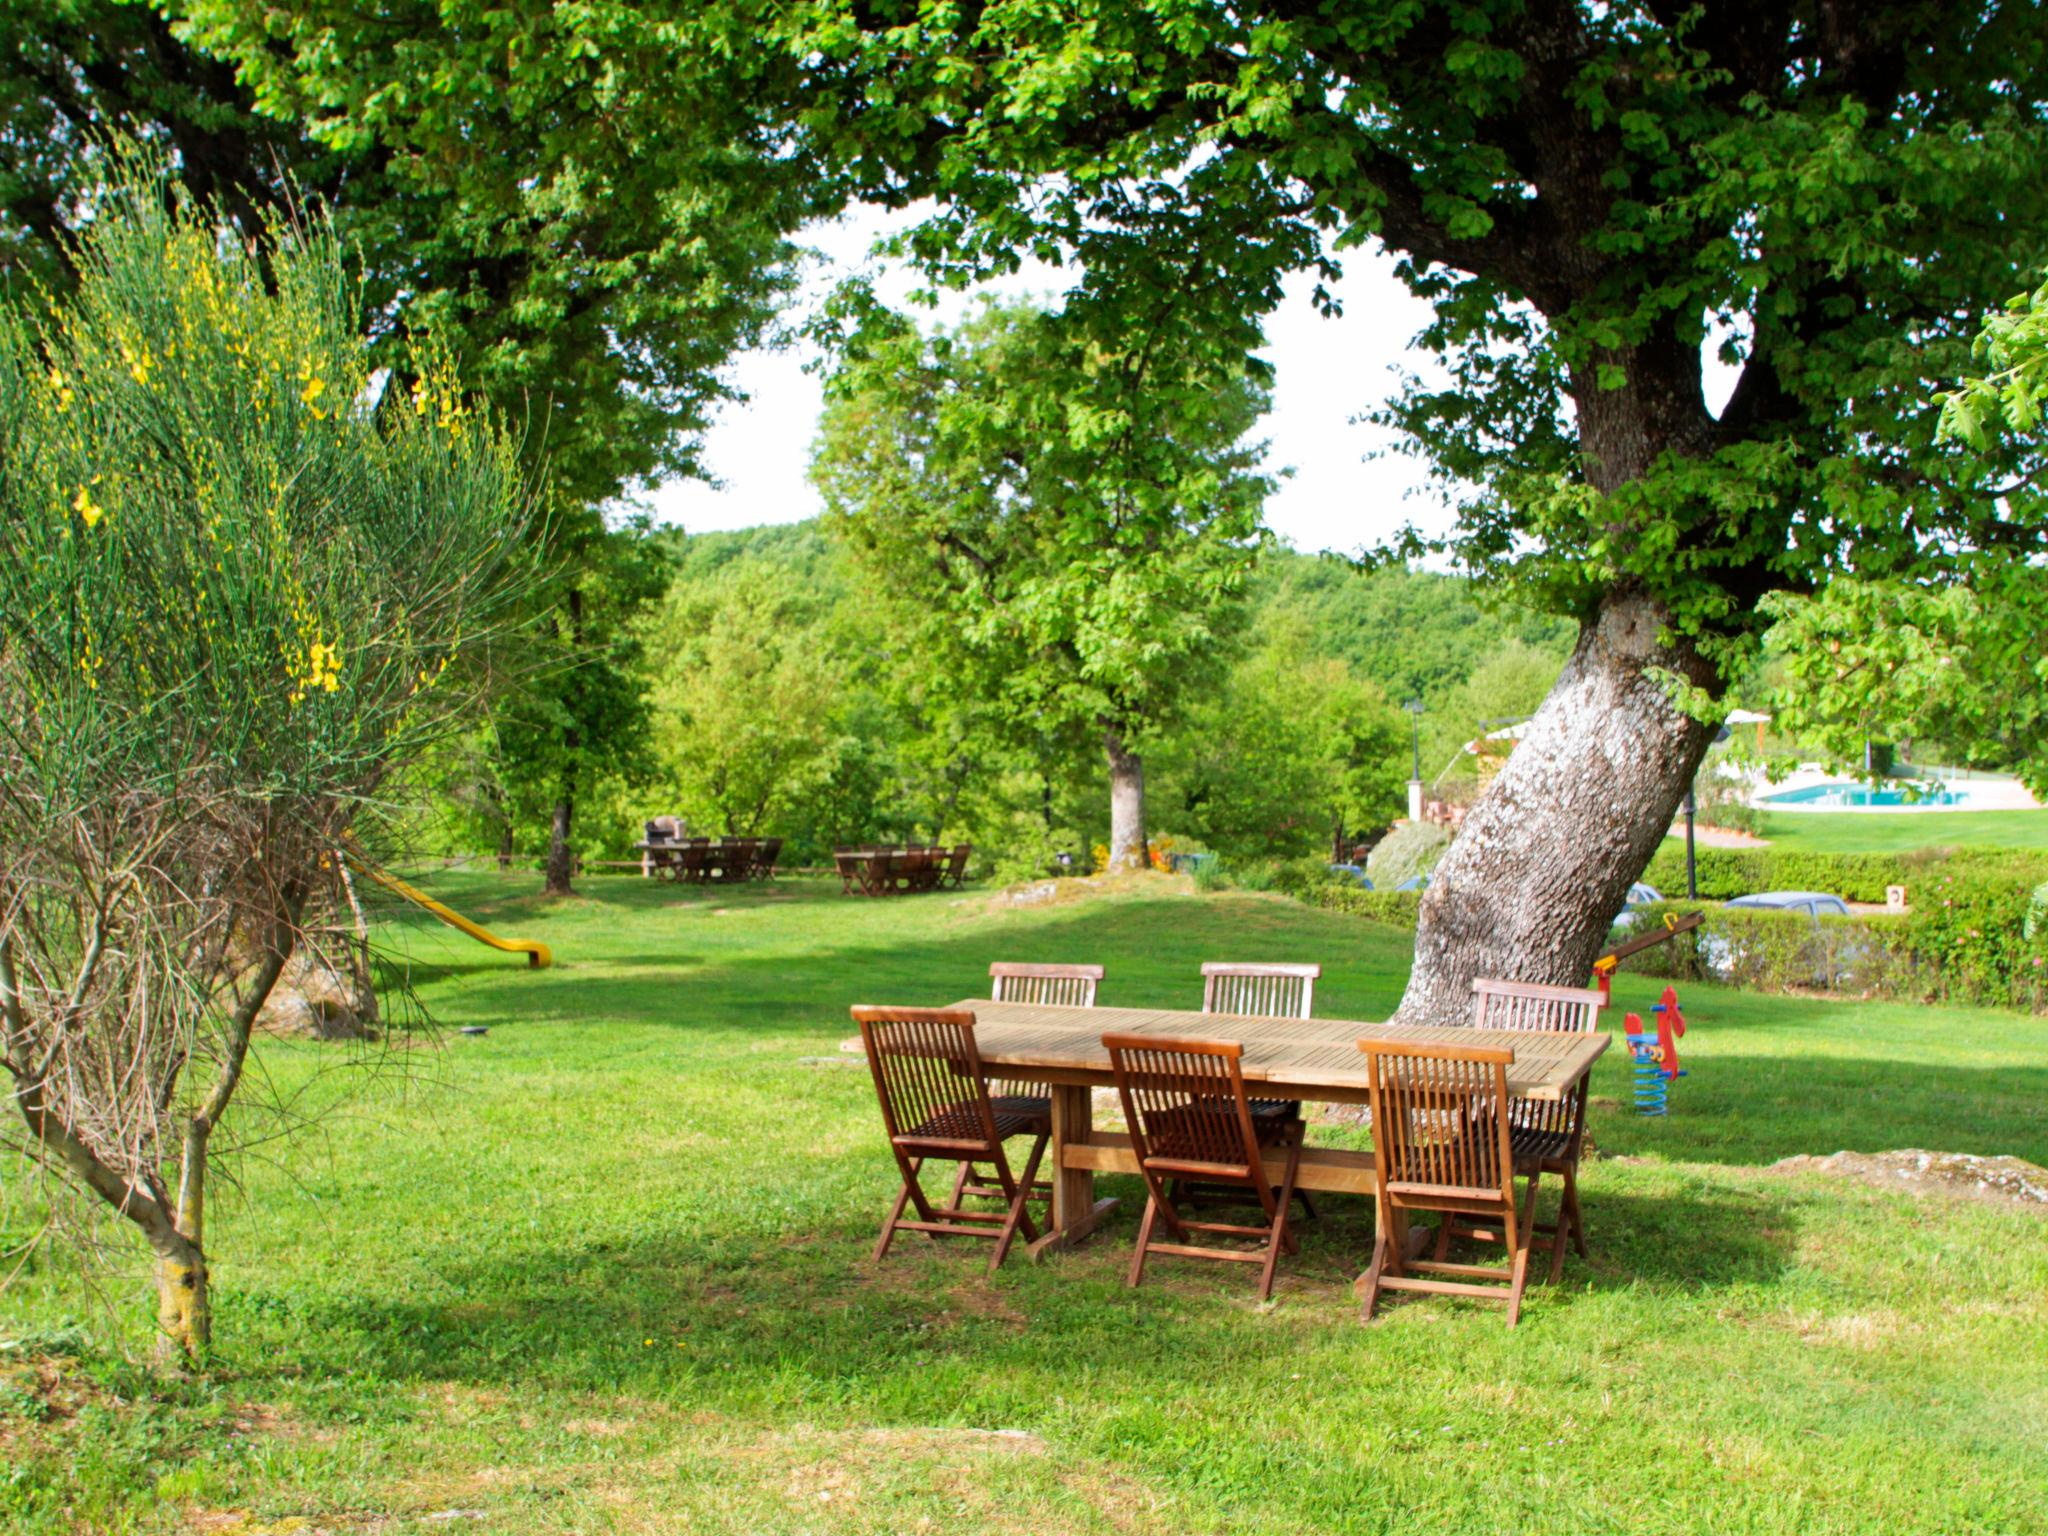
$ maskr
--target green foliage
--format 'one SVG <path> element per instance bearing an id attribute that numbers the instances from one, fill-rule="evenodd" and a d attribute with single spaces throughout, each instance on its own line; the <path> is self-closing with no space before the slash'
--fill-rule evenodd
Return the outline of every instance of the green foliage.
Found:
<path id="1" fill-rule="evenodd" d="M 528 0 L 488 7 L 318 5 L 283 9 L 254 0 L 157 0 L 182 41 L 143 61 L 141 75 L 206 80 L 222 115 L 251 114 L 304 135 L 312 152 L 303 185 L 344 209 L 379 303 L 442 337 L 466 377 L 526 433 L 568 506 L 589 510 L 649 477 L 696 473 L 697 434 L 731 389 L 720 373 L 733 351 L 762 339 L 788 286 L 794 250 L 787 236 L 832 193 L 742 84 L 755 63 L 745 22 L 707 7 L 668 17 L 657 8 L 616 4 L 563 6 Z M 225 133 L 195 140 L 192 157 L 250 183 L 266 174 L 264 139 L 242 142 Z"/>
<path id="2" fill-rule="evenodd" d="M 737 835 L 764 835 L 779 830 L 781 818 L 808 790 L 823 783 L 836 767 L 839 712 L 847 668 L 823 625 L 828 615 L 818 597 L 775 566 L 747 560 L 726 565 L 710 581 L 677 582 L 648 628 L 647 660 L 653 682 L 653 726 L 666 769 L 680 796 L 675 806 L 699 829 Z"/>
<path id="3" fill-rule="evenodd" d="M 1749 909 L 1709 908 L 1702 928 L 1622 961 L 1624 969 L 1654 975 L 1704 980 L 1713 961 L 1713 977 L 1753 991 L 1831 990 L 1898 999 L 1965 1001 L 2038 1011 L 2048 1007 L 2048 938 L 2025 935 L 2026 888 L 2004 880 L 1947 873 L 1932 879 L 1906 915 L 1878 914 L 1827 917 Z M 1639 907 L 1635 932 L 1698 906 L 1668 901 Z"/>
<path id="4" fill-rule="evenodd" d="M 1907 925 L 1913 958 L 1937 976 L 1943 997 L 1995 1001 L 2039 1009 L 2048 1005 L 2048 935 L 2028 929 L 2034 893 L 2029 884 L 1965 869 L 1943 871 L 1915 893 Z"/>
<path id="5" fill-rule="evenodd" d="M 1067 306 L 1107 333 L 1171 296 L 1189 295 L 1248 350 L 1286 272 L 1330 273 L 1347 248 L 1377 238 L 1437 315 L 1421 339 L 1450 377 L 1442 389 L 1416 383 L 1384 412 L 1464 503 L 1450 546 L 1463 565 L 1550 611 L 1584 619 L 1618 592 L 1647 593 L 1686 647 L 1708 654 L 1694 682 L 1734 670 L 1763 624 L 1766 592 L 1816 590 L 1841 570 L 1947 582 L 1969 574 L 1974 556 L 2038 537 L 2039 491 L 2015 454 L 1974 457 L 1938 441 L 1925 379 L 1961 376 L 1983 306 L 2038 261 L 2048 223 L 2040 102 L 2048 92 L 2048 41 L 2033 3 L 1865 8 L 1834 27 L 1725 2 L 1676 11 L 1487 3 L 1384 11 L 1102 0 L 1082 8 L 1016 4 L 896 13 L 840 4 L 791 15 L 791 54 L 819 60 L 806 128 L 877 197 L 939 202 L 908 246 L 941 281 L 1009 268 L 1026 253 L 1067 257 L 1084 276 Z M 1712 321 L 1741 377 L 1718 419 L 1705 407 L 1701 353 Z"/>
<path id="6" fill-rule="evenodd" d="M 273 230 L 260 249 L 221 243 L 210 211 L 192 205 L 145 163 L 129 163 L 104 193 L 89 237 L 77 251 L 78 286 L 45 317 L 11 305 L 0 329 L 0 503 L 0 595 L 11 754 L 54 808 L 120 800 L 121 786 L 165 788 L 193 771 L 239 792 L 307 806 L 368 795 L 473 704 L 483 661 L 512 600 L 528 503 L 512 440 L 469 404 L 444 363 L 421 361 L 411 390 L 377 404 L 358 288 L 344 277 L 340 244 L 323 222 Z"/>
<path id="7" fill-rule="evenodd" d="M 1387 890 L 1415 875 L 1426 873 L 1435 867 L 1452 840 L 1450 831 L 1437 823 L 1426 821 L 1401 821 L 1368 854 L 1367 871 L 1377 888 Z"/>
<path id="8" fill-rule="evenodd" d="M 1416 891 L 1399 892 L 1388 889 L 1367 890 L 1353 882 L 1332 880 L 1305 886 L 1298 897 L 1314 906 L 1346 913 L 1411 933 L 1417 925 L 1422 892 Z"/>
<path id="9" fill-rule="evenodd" d="M 1549 658 L 1552 678 L 1571 646 L 1572 627 L 1556 618 L 1480 601 L 1481 592 L 1467 579 L 1392 562 L 1360 567 L 1335 557 L 1304 555 L 1280 545 L 1264 549 L 1246 590 L 1254 612 L 1293 624 L 1309 654 L 1343 658 L 1357 675 L 1379 686 L 1396 706 L 1420 696 L 1432 712 L 1450 713 L 1446 702 L 1488 662 L 1513 643 Z M 1480 714 L 1507 712 L 1489 707 Z"/>
<path id="10" fill-rule="evenodd" d="M 873 314 L 842 344 L 814 471 L 832 516 L 926 660 L 950 680 L 948 691 L 992 704 L 1022 737 L 1094 735 L 1109 727 L 1134 738 L 1153 728 L 1215 650 L 1229 601 L 1243 586 L 1266 484 L 1245 436 L 1265 402 L 1261 385 L 1178 330 L 1131 334 L 1116 352 L 1037 309 L 989 307 L 955 334 L 926 338 L 897 317 Z"/>
<path id="11" fill-rule="evenodd" d="M 1703 927 L 1622 961 L 1625 971 L 1693 980 L 1718 979 L 1752 992 L 1845 991 L 1867 996 L 1922 998 L 1941 984 L 1937 972 L 1918 964 L 1905 918 L 1882 915 L 1817 918 L 1803 914 L 1717 907 L 1707 911 Z M 1666 917 L 1700 909 L 1695 903 L 1647 903 L 1637 909 L 1631 935 L 1664 923 Z"/>
<path id="12" fill-rule="evenodd" d="M 1977 342 L 1978 354 L 1993 371 L 1967 380 L 1942 398 L 1941 431 L 1982 452 L 1991 448 L 1987 426 L 2002 427 L 2021 437 L 2041 437 L 2043 401 L 2048 399 L 2048 282 L 2013 299 L 2005 310 L 1990 315 Z"/>
<path id="13" fill-rule="evenodd" d="M 1217 690 L 1194 695 L 1180 711 L 1153 762 L 1152 797 L 1155 811 L 1168 823 L 1199 828 L 1206 843 L 1233 859 L 1283 856 L 1328 848 L 1336 828 L 1380 828 L 1401 813 L 1407 723 L 1376 686 L 1360 680 L 1343 660 L 1308 655 L 1307 633 L 1281 614 L 1254 651 L 1234 665 Z"/>
<path id="14" fill-rule="evenodd" d="M 1507 723 L 1533 715 L 1557 679 L 1564 657 L 1564 646 L 1540 648 L 1510 636 L 1476 664 L 1470 675 L 1448 690 L 1424 718 L 1424 776 L 1426 781 L 1446 763 L 1456 760 L 1466 744 Z M 1504 757 L 1512 743 L 1498 743 L 1498 755 Z"/>
<path id="15" fill-rule="evenodd" d="M 1970 587 L 1934 588 L 1900 581 L 1837 581 L 1818 597 L 1774 599 L 1769 649 L 1785 677 L 1772 702 L 1781 724 L 1841 762 L 1861 766 L 1865 741 L 1911 740 L 1937 745 L 1946 759 L 1963 765 L 2012 770 L 2038 794 L 2048 795 L 2048 660 L 2039 639 L 2048 629 L 2048 578 L 2035 566 L 1985 566 Z"/>
<path id="16" fill-rule="evenodd" d="M 2022 850 L 1926 850 L 1908 853 L 1837 853 L 1769 848 L 1697 848 L 1695 859 L 1696 886 L 1701 899 L 1718 901 L 1769 890 L 1808 890 L 1832 894 L 1856 903 L 1883 903 L 1888 885 L 1906 885 L 1911 905 L 1918 906 L 1925 890 L 1934 880 L 1962 876 L 1992 880 L 2022 888 L 2048 877 L 2048 853 Z M 1668 896 L 1685 892 L 1685 852 L 1679 839 L 1666 839 L 1642 877 Z"/>

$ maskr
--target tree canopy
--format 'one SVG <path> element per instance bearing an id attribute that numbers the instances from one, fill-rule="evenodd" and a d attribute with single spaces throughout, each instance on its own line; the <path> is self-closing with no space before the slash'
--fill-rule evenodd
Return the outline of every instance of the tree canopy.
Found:
<path id="1" fill-rule="evenodd" d="M 1247 434 L 1265 403 L 1263 384 L 1242 360 L 1222 363 L 1179 315 L 1111 345 L 1033 306 L 991 306 L 954 333 L 927 338 L 896 316 L 867 316 L 834 376 L 814 472 L 835 522 L 893 599 L 920 647 L 949 675 L 952 690 L 994 705 L 1011 738 L 1104 739 L 1116 780 L 1216 648 L 1221 626 L 1252 562 L 1267 482 Z M 1136 826 L 1112 826 L 1112 857 L 1142 858 L 1142 768 L 1137 768 Z"/>
<path id="2" fill-rule="evenodd" d="M 1423 343 L 1450 366 L 1449 389 L 1410 388 L 1387 411 L 1446 480 L 1470 488 L 1452 547 L 1471 569 L 1517 583 L 1557 611 L 1584 619 L 1618 586 L 1647 590 L 1685 633 L 1753 635 L 1763 592 L 1814 587 L 1834 572 L 1939 567 L 1951 548 L 2040 546 L 2034 502 L 1984 494 L 2003 470 L 1938 448 L 1929 380 L 1959 376 L 1982 311 L 2042 249 L 2048 216 L 2042 125 L 2048 31 L 2035 4 L 1823 7 L 1526 5 L 1503 0 L 1396 7 L 1198 6 L 1119 0 L 1060 6 L 1018 2 L 961 10 L 840 9 L 801 36 L 825 58 L 810 88 L 821 135 L 865 169 L 872 195 L 943 200 L 910 247 L 944 275 L 1003 268 L 1026 253 L 1078 261 L 1086 273 L 1074 304 L 1133 314 L 1177 284 L 1195 288 L 1248 329 L 1290 269 L 1331 269 L 1346 247 L 1376 237 L 1402 257 L 1401 273 L 1438 311 Z M 1724 410 L 1706 407 L 1702 346 L 1718 334 L 1738 377 Z"/>

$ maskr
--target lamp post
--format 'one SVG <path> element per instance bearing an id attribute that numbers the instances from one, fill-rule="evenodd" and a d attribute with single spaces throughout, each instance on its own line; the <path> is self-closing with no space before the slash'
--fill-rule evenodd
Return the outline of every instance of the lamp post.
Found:
<path id="1" fill-rule="evenodd" d="M 1696 807 L 1695 791 L 1698 769 L 1694 781 L 1688 785 L 1683 804 L 1686 828 L 1686 854 L 1687 900 L 1697 900 L 1695 843 L 1694 830 Z M 1731 729 L 1724 723 L 1718 729 L 1711 745 L 1719 745 L 1730 739 Z"/>
<path id="2" fill-rule="evenodd" d="M 1402 708 L 1411 715 L 1411 728 L 1413 763 L 1412 775 L 1408 788 L 1408 808 L 1410 820 L 1419 822 L 1422 818 L 1422 779 L 1420 771 L 1419 720 L 1424 711 L 1424 704 L 1419 696 L 1406 701 Z"/>
<path id="3" fill-rule="evenodd" d="M 1693 787 L 1689 785 L 1685 795 L 1684 806 L 1686 833 L 1686 862 L 1687 900 L 1697 900 L 1694 829 L 1695 807 L 1695 795 Z"/>

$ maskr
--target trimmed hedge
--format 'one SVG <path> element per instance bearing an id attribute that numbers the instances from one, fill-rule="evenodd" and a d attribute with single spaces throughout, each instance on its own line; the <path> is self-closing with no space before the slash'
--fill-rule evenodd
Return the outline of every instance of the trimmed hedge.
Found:
<path id="1" fill-rule="evenodd" d="M 1699 899 L 1720 901 L 1763 891 L 1788 890 L 1825 892 L 1858 903 L 1884 903 L 1887 885 L 1905 885 L 1912 904 L 1928 883 L 1946 876 L 2001 880 L 2029 888 L 2048 880 L 2048 852 L 2000 850 L 1922 850 L 1909 853 L 1823 853 L 1773 849 L 1697 847 L 1694 862 Z M 1668 838 L 1652 859 L 1643 879 L 1669 897 L 1686 891 L 1683 843 Z"/>
<path id="2" fill-rule="evenodd" d="M 1339 884 L 1325 881 L 1304 890 L 1289 892 L 1307 903 L 1355 915 L 1412 931 L 1417 925 L 1421 891 L 1404 892 L 1367 890 L 1351 882 Z"/>
<path id="3" fill-rule="evenodd" d="M 1623 961 L 1627 971 L 1680 980 L 1714 980 L 1762 992 L 1826 991 L 1914 1001 L 1950 1000 L 2048 1012 L 2048 923 L 2026 929 L 2033 893 L 2021 884 L 1966 876 L 1939 875 L 1922 883 L 1909 914 L 1863 914 L 1815 919 L 1801 914 L 1676 901 L 1644 905 L 1630 933 L 1663 924 L 1665 916 L 1704 911 L 1703 927 Z M 1306 902 L 1413 931 L 1420 894 L 1365 891 L 1353 885 L 1320 884 L 1299 894 Z"/>

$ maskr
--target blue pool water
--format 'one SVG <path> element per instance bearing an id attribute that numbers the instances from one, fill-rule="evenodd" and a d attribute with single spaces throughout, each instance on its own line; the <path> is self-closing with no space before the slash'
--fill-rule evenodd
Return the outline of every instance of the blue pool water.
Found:
<path id="1" fill-rule="evenodd" d="M 1967 796 L 1939 783 L 1916 787 L 1917 793 L 1911 795 L 1904 787 L 1876 787 L 1858 783 L 1817 785 L 1763 796 L 1764 804 L 1792 806 L 1891 807 L 1910 809 L 1937 806 L 1956 806 L 1966 802 Z"/>

